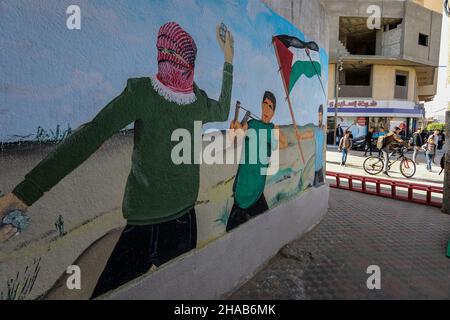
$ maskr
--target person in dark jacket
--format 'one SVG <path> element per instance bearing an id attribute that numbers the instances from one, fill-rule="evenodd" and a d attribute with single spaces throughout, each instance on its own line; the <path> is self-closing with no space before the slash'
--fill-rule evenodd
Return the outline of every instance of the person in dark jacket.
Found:
<path id="1" fill-rule="evenodd" d="M 444 143 L 444 135 L 441 131 L 439 134 L 439 139 L 437 144 L 437 148 L 438 150 L 442 150 Z"/>
<path id="2" fill-rule="evenodd" d="M 418 128 L 416 132 L 413 135 L 413 141 L 412 145 L 414 150 L 413 155 L 413 161 L 417 164 L 419 164 L 417 160 L 417 155 L 421 148 L 424 143 L 422 137 L 422 128 Z"/>
<path id="3" fill-rule="evenodd" d="M 421 137 L 424 144 L 427 140 L 429 135 L 427 131 L 426 130 L 422 130 L 421 135 Z"/>
<path id="4" fill-rule="evenodd" d="M 338 145 L 339 144 L 341 139 L 344 135 L 344 133 L 342 127 L 338 123 L 336 130 L 336 140 L 338 141 L 334 142 Z"/>
<path id="5" fill-rule="evenodd" d="M 346 163 L 349 150 L 351 150 L 352 146 L 353 145 L 352 140 L 350 137 L 350 131 L 346 130 L 345 133 L 345 134 L 341 139 L 339 143 L 338 151 L 341 152 L 342 152 L 342 157 L 341 166 L 346 166 Z"/>
<path id="6" fill-rule="evenodd" d="M 374 128 L 372 127 L 370 127 L 368 132 L 365 138 L 365 151 L 364 156 L 368 156 L 367 155 L 368 150 L 370 152 L 370 156 L 372 156 L 373 147 L 372 143 L 373 137 Z"/>
<path id="7" fill-rule="evenodd" d="M 395 147 L 396 146 L 400 145 L 407 146 L 407 143 L 402 140 L 399 135 L 402 130 L 398 127 L 395 127 L 394 130 L 388 133 L 383 140 L 382 148 L 381 149 L 383 156 L 384 160 L 383 175 L 390 177 L 389 176 L 388 172 L 389 162 L 389 154 Z"/>
<path id="8" fill-rule="evenodd" d="M 441 166 L 441 170 L 439 174 L 440 175 L 442 174 L 445 169 L 445 155 L 446 157 L 445 153 L 441 158 L 440 165 Z"/>

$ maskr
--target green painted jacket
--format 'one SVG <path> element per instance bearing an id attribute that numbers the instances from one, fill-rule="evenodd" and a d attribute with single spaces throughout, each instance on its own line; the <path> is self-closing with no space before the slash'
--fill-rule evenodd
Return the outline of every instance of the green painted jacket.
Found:
<path id="1" fill-rule="evenodd" d="M 260 197 L 263 194 L 266 182 L 266 175 L 261 174 L 261 169 L 269 167 L 269 161 L 273 149 L 278 147 L 278 141 L 272 139 L 274 123 L 265 123 L 259 120 L 252 119 L 248 123 L 248 130 L 254 130 L 256 140 L 251 140 L 248 131 L 244 141 L 242 158 L 236 176 L 233 188 L 234 192 L 234 199 L 240 208 L 246 209 L 252 206 Z M 253 160 L 256 163 L 251 163 L 252 159 L 251 152 L 255 152 Z M 260 130 L 266 130 L 266 135 L 260 134 Z M 260 150 L 265 143 L 265 149 Z M 256 145 L 250 147 L 252 143 Z"/>
<path id="2" fill-rule="evenodd" d="M 130 225 L 143 225 L 159 223 L 176 219 L 194 207 L 198 195 L 199 183 L 199 164 L 174 164 L 171 158 L 172 148 L 180 142 L 171 140 L 173 131 L 180 128 L 187 129 L 194 137 L 194 121 L 210 122 L 227 121 L 229 113 L 231 100 L 233 65 L 224 63 L 222 88 L 219 101 L 208 98 L 207 94 L 194 84 L 195 102 L 187 105 L 180 105 L 166 100 L 155 91 L 149 78 L 129 79 L 125 90 L 105 107 L 92 121 L 79 127 L 29 173 L 25 177 L 25 179 L 12 191 L 17 197 L 30 206 L 72 171 L 80 165 L 103 144 L 103 142 L 123 128 L 134 122 L 134 146 L 132 158 L 132 167 L 128 179 L 122 206 L 124 217 Z M 192 162 L 194 156 L 192 147 Z"/>

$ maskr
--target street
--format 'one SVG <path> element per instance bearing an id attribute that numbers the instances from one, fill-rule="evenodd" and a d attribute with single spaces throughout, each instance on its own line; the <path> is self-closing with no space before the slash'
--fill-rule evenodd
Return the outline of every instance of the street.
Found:
<path id="1" fill-rule="evenodd" d="M 306 235 L 282 248 L 278 254 L 250 280 L 231 295 L 229 299 L 296 299 L 300 300 L 321 299 L 450 299 L 450 259 L 446 258 L 447 241 L 450 237 L 450 216 L 443 214 L 436 208 L 342 190 L 331 189 L 329 212 L 322 222 Z M 366 273 L 368 266 L 379 266 L 381 278 L 379 290 L 368 290 L 367 281 L 370 275 Z"/>
<path id="2" fill-rule="evenodd" d="M 398 162 L 392 167 L 389 173 L 392 179 L 397 180 L 429 185 L 442 186 L 444 178 L 444 174 L 438 175 L 441 170 L 439 163 L 444 150 L 440 150 L 436 156 L 435 163 L 432 169 L 434 171 L 431 173 L 426 170 L 425 160 L 425 156 L 423 152 L 420 153 L 417 158 L 418 162 L 416 174 L 412 178 L 407 179 L 401 175 Z M 363 163 L 366 158 L 363 151 L 356 151 L 354 150 L 350 151 L 347 160 L 346 167 L 341 167 L 341 154 L 335 146 L 327 146 L 327 171 L 338 172 L 342 172 L 365 176 L 371 176 L 365 172 L 363 168 Z M 405 155 L 409 158 L 412 158 L 412 151 L 410 151 Z M 376 177 L 386 178 L 380 174 Z M 378 152 L 374 152 L 373 155 L 378 155 Z"/>
<path id="3" fill-rule="evenodd" d="M 307 234 L 282 248 L 279 253 L 250 280 L 228 297 L 232 299 L 296 299 L 300 300 L 325 299 L 450 299 L 450 259 L 446 258 L 447 243 L 450 237 L 450 216 L 441 213 L 438 208 L 374 196 L 345 190 L 331 189 L 330 207 L 327 215 L 322 222 Z M 364 152 L 351 151 L 348 157 L 346 168 L 340 165 L 341 155 L 334 146 L 327 146 L 327 171 L 369 176 L 362 168 L 362 164 L 365 159 Z M 439 175 L 440 167 L 435 165 L 432 173 L 425 170 L 425 156 L 421 153 L 418 159 L 417 173 L 412 179 L 403 178 L 396 164 L 390 173 L 392 179 L 430 185 L 442 186 L 444 175 Z M 371 274 L 366 273 L 369 266 L 379 267 L 381 277 L 379 290 L 369 290 L 367 280 Z M 436 161 L 440 161 L 441 150 L 436 157 Z M 410 151 L 407 156 L 413 156 Z"/>

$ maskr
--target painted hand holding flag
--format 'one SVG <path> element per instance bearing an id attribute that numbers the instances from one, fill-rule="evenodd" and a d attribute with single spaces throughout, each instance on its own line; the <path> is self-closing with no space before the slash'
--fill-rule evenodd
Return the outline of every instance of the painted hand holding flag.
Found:
<path id="1" fill-rule="evenodd" d="M 288 94 L 290 94 L 295 85 L 302 75 L 304 75 L 308 78 L 321 75 L 321 66 L 318 45 L 314 42 L 305 42 L 295 37 L 285 35 L 275 36 L 273 40 L 282 74 L 282 77 Z"/>
<path id="2" fill-rule="evenodd" d="M 273 36 L 273 42 L 280 69 L 282 79 L 285 89 L 292 119 L 298 141 L 298 145 L 303 163 L 305 163 L 303 152 L 301 146 L 300 137 L 291 102 L 290 96 L 292 91 L 296 91 L 293 89 L 298 86 L 299 80 L 304 74 L 308 79 L 318 75 L 325 97 L 326 95 L 321 80 L 322 67 L 320 62 L 319 47 L 316 42 L 305 42 L 295 37 L 285 35 Z"/>

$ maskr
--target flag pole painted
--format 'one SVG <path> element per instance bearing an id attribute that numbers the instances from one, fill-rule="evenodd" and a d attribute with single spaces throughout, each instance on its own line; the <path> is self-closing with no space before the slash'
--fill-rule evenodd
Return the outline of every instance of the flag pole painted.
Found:
<path id="1" fill-rule="evenodd" d="M 297 124 L 293 110 L 290 98 L 289 89 L 284 77 L 283 78 L 283 74 L 285 74 L 285 70 L 283 70 L 283 67 L 281 63 L 280 57 L 278 52 L 277 47 L 276 41 L 280 41 L 275 37 L 273 37 L 273 43 L 277 59 L 282 77 L 283 83 L 285 89 L 286 95 L 286 97 L 290 111 L 290 112 L 294 127 L 295 135 L 297 139 L 298 146 L 302 160 L 302 161 L 305 165 L 305 161 L 303 151 L 301 145 L 301 138 L 299 133 Z"/>
<path id="2" fill-rule="evenodd" d="M 323 84 L 321 76 L 318 72 L 314 63 L 311 57 L 309 50 L 306 50 L 306 52 L 310 61 L 312 65 L 315 70 L 316 73 L 324 95 L 325 99 L 327 98 Z"/>

